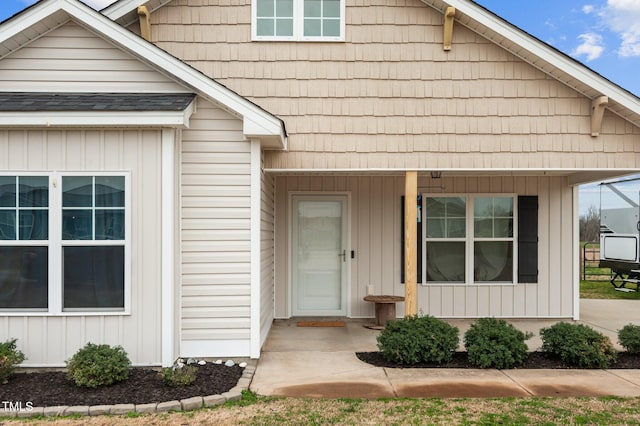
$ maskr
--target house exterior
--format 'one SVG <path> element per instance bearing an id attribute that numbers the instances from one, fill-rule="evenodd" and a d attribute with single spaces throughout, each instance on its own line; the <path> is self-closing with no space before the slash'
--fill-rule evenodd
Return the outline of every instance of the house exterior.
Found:
<path id="1" fill-rule="evenodd" d="M 578 318 L 578 185 L 640 171 L 640 99 L 468 0 L 390 0 L 248 1 L 196 0 L 120 0 L 99 13 L 74 0 L 44 0 L 0 25 L 0 339 L 15 338 L 32 366 L 59 366 L 86 342 L 121 344 L 136 365 L 170 365 L 177 356 L 258 356 L 274 319 L 296 317 L 374 317 L 374 307 L 362 298 L 369 294 L 403 295 L 418 280 L 414 310 L 445 318 Z"/>

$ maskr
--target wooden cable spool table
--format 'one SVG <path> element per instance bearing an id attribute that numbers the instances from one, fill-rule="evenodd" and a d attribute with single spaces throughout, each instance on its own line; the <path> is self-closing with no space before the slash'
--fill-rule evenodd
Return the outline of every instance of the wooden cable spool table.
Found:
<path id="1" fill-rule="evenodd" d="M 367 328 L 381 329 L 385 327 L 389 319 L 396 319 L 396 302 L 402 302 L 406 299 L 402 296 L 386 295 L 368 295 L 362 299 L 366 301 L 375 303 L 375 308 L 376 324 L 370 325 L 366 325 Z"/>

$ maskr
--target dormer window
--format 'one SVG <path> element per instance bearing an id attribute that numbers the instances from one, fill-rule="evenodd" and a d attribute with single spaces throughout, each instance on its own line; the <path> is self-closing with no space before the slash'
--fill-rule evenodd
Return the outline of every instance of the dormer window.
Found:
<path id="1" fill-rule="evenodd" d="M 252 15 L 252 40 L 270 40 L 281 41 L 285 40 L 306 41 L 344 41 L 344 14 L 345 4 L 344 0 L 253 0 Z"/>

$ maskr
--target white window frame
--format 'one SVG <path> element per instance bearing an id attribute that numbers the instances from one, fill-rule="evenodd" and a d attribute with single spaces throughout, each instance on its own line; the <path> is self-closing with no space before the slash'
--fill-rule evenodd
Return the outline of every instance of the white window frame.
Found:
<path id="1" fill-rule="evenodd" d="M 293 0 L 293 36 L 261 36 L 257 34 L 257 0 L 252 0 L 252 16 L 251 31 L 252 41 L 297 41 L 320 42 L 338 42 L 345 41 L 345 34 L 346 0 L 340 0 L 340 36 L 304 36 L 304 0 Z"/>
<path id="2" fill-rule="evenodd" d="M 517 248 L 518 234 L 517 194 L 511 193 L 422 193 L 422 209 L 423 213 L 422 228 L 422 285 L 455 286 L 511 286 L 516 285 L 518 280 L 517 262 L 518 246 Z M 427 198 L 444 198 L 447 197 L 465 197 L 466 225 L 465 238 L 427 238 L 427 220 L 426 202 Z M 427 241 L 465 241 L 465 282 L 432 281 L 427 281 Z M 474 226 L 474 204 L 476 198 L 501 198 L 513 198 L 513 230 L 512 237 L 487 238 L 483 237 L 475 237 Z M 512 263 L 512 281 L 474 281 L 474 245 L 475 241 L 512 241 Z"/>
<path id="3" fill-rule="evenodd" d="M 0 309 L 0 316 L 91 316 L 130 315 L 131 311 L 131 179 L 130 172 L 116 171 L 87 171 L 73 172 L 61 171 L 48 172 L 13 171 L 9 172 L 1 172 L 0 176 L 49 176 L 49 241 L 34 240 L 24 241 L 14 240 L 2 241 L 2 246 L 13 245 L 48 246 L 48 309 L 27 309 L 17 308 Z M 62 240 L 62 178 L 66 176 L 84 176 L 88 177 L 109 176 L 121 176 L 125 178 L 125 240 Z M 122 246 L 124 243 L 124 308 L 83 308 L 63 309 L 62 246 Z"/>

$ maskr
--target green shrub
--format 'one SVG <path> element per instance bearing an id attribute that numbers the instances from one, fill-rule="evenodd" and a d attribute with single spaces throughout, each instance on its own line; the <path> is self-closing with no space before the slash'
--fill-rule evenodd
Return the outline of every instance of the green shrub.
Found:
<path id="1" fill-rule="evenodd" d="M 163 368 L 160 372 L 163 381 L 166 385 L 174 387 L 184 386 L 192 384 L 196 380 L 197 372 L 198 368 L 192 365 L 188 365 L 179 368 L 174 366 L 175 367 L 169 367 Z"/>
<path id="2" fill-rule="evenodd" d="M 396 320 L 389 321 L 378 337 L 378 347 L 383 357 L 388 361 L 400 364 L 413 364 L 424 362 L 440 364 L 451 360 L 459 342 L 458 329 L 439 319 L 428 316 L 411 316 Z"/>
<path id="3" fill-rule="evenodd" d="M 67 361 L 68 375 L 69 379 L 74 381 L 76 385 L 94 388 L 100 386 L 109 385 L 123 380 L 128 377 L 131 364 L 124 349 L 120 346 L 112 347 L 105 344 L 99 345 L 88 343 L 79 350 L 71 359 Z"/>
<path id="4" fill-rule="evenodd" d="M 16 365 L 20 364 L 26 359 L 24 353 L 16 349 L 16 343 L 17 339 L 10 339 L 0 344 L 0 383 L 5 383 L 13 373 Z"/>
<path id="5" fill-rule="evenodd" d="M 543 328 L 540 332 L 543 344 L 542 351 L 558 357 L 564 362 L 569 365 L 581 368 L 606 368 L 613 362 L 615 362 L 617 354 L 609 338 L 585 325 L 561 322 L 547 328 Z"/>
<path id="6" fill-rule="evenodd" d="M 471 325 L 464 336 L 465 347 L 467 350 L 469 362 L 473 365 L 483 368 L 495 368 L 504 369 L 519 366 L 525 361 L 528 355 L 528 347 L 524 341 L 531 337 L 531 333 L 524 333 L 505 321 L 493 318 L 481 318 Z"/>
<path id="7" fill-rule="evenodd" d="M 628 324 L 618 331 L 618 339 L 621 346 L 628 352 L 632 354 L 640 354 L 640 325 Z"/>

